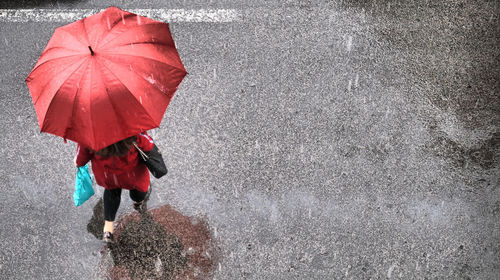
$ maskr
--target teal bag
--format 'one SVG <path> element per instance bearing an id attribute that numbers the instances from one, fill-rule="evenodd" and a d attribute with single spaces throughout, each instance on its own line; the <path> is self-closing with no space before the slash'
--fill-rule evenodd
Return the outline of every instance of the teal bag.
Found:
<path id="1" fill-rule="evenodd" d="M 75 186 L 75 190 L 73 195 L 74 201 L 76 206 L 80 206 L 86 201 L 94 194 L 94 190 L 92 186 L 92 181 L 88 169 L 87 165 L 78 168 L 76 178 Z"/>

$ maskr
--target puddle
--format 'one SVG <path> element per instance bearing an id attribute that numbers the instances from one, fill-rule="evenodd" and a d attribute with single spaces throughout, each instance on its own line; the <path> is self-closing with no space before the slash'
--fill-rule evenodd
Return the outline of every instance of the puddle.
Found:
<path id="1" fill-rule="evenodd" d="M 98 268 L 100 277 L 108 279 L 211 279 L 216 266 L 219 261 L 217 248 L 212 241 L 208 224 L 202 217 L 188 217 L 168 205 L 164 205 L 141 214 L 137 212 L 120 216 L 116 223 L 115 234 L 115 244 L 109 245 L 104 245 L 101 251 L 101 260 Z M 100 199 L 94 208 L 94 214 L 87 227 L 88 231 L 98 239 L 102 239 L 103 215 L 103 203 Z"/>

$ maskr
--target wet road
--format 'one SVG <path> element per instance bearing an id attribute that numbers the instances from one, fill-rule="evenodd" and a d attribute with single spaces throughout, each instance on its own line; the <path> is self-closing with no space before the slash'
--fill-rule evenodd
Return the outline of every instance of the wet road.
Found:
<path id="1" fill-rule="evenodd" d="M 499 5 L 494 1 L 375 1 L 284 1 L 170 1 L 168 5 L 158 1 L 117 1 L 112 4 L 124 9 L 234 9 L 240 16 L 232 22 L 172 22 L 170 27 L 188 74 L 166 112 L 161 128 L 151 132 L 167 159 L 169 174 L 160 180 L 154 180 L 149 209 L 169 205 L 190 219 L 204 220 L 219 255 L 214 265 L 214 279 L 497 279 L 500 274 L 500 197 L 499 148 L 500 144 L 499 55 Z M 102 243 L 86 230 L 103 190 L 78 209 L 72 202 L 74 171 L 72 160 L 76 145 L 50 135 L 40 134 L 31 98 L 24 81 L 54 30 L 63 23 L 48 22 L 1 22 L 0 123 L 4 133 L 0 140 L 0 184 L 3 196 L 0 205 L 0 279 L 102 279 Z M 110 1 L 38 1 L 20 1 L 0 8 L 98 9 L 108 7 Z M 118 214 L 124 217 L 133 212 L 130 199 L 125 194 Z"/>

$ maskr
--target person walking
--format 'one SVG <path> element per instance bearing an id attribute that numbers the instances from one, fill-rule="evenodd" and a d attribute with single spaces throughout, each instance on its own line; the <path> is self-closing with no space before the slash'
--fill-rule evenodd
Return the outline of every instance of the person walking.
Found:
<path id="1" fill-rule="evenodd" d="M 51 38 L 25 81 L 29 89 L 37 116 L 40 131 L 56 135 L 79 144 L 75 161 L 76 166 L 83 166 L 90 160 L 97 183 L 105 188 L 104 195 L 105 224 L 103 229 L 105 241 L 113 241 L 113 224 L 120 202 L 122 189 L 128 189 L 136 209 L 140 209 L 149 188 L 149 173 L 147 167 L 138 158 L 137 151 L 133 145 L 135 140 L 139 148 L 145 152 L 151 152 L 153 156 L 145 155 L 154 176 L 162 176 L 167 172 L 164 165 L 158 172 L 153 165 L 163 163 L 157 161 L 158 152 L 151 138 L 145 133 L 137 133 L 159 127 L 165 112 L 180 84 L 187 74 L 174 42 L 168 23 L 141 16 L 112 6 L 102 11 L 55 29 Z"/>
<path id="2" fill-rule="evenodd" d="M 113 234 L 115 217 L 120 204 L 122 189 L 128 189 L 130 197 L 134 202 L 134 209 L 140 211 L 144 211 L 144 202 L 148 193 L 150 193 L 150 178 L 149 172 L 145 164 L 141 161 L 135 144 L 143 151 L 148 152 L 153 149 L 154 143 L 151 137 L 145 131 L 135 136 L 129 137 L 108 146 L 98 151 L 94 151 L 88 147 L 78 144 L 75 160 L 75 165 L 78 167 L 86 165 L 91 160 L 92 169 L 97 184 L 105 188 L 103 196 L 105 224 L 103 230 L 103 241 L 110 243 L 114 242 Z"/>

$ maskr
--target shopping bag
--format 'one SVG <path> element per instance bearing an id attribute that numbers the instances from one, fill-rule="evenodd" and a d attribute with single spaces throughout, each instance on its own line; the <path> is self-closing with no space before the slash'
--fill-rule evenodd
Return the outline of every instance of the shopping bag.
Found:
<path id="1" fill-rule="evenodd" d="M 94 194 L 94 190 L 92 184 L 91 178 L 88 170 L 88 166 L 86 165 L 78 168 L 76 176 L 75 187 L 74 195 L 73 196 L 75 205 L 78 206 L 82 205 L 86 201 Z"/>

